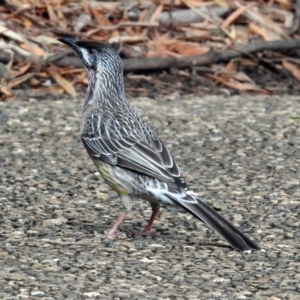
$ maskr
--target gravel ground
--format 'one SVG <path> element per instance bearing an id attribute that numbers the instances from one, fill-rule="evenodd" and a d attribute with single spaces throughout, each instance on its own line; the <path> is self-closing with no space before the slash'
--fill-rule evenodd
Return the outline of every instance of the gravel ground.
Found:
<path id="1" fill-rule="evenodd" d="M 146 223 L 151 211 L 147 203 L 138 200 L 133 211 L 120 228 L 128 237 L 109 240 L 103 237 L 103 232 L 121 212 L 121 206 L 117 197 L 100 179 L 80 142 L 79 129 L 82 100 L 12 102 L 0 103 L 0 220 L 0 299 L 220 299 L 300 299 L 299 208 L 300 202 L 299 171 L 300 121 L 294 121 L 288 118 L 300 112 L 300 97 L 238 97 L 228 98 L 213 96 L 202 98 L 184 97 L 180 99 L 171 97 L 157 101 L 141 98 L 130 101 L 138 108 L 174 154 L 192 188 L 210 203 L 226 203 L 227 209 L 221 213 L 263 246 L 268 251 L 249 254 L 241 253 L 228 248 L 226 242 L 187 213 L 173 208 L 163 208 L 154 226 L 162 233 L 157 237 L 131 237 L 129 233 L 133 227 L 138 228 Z"/>

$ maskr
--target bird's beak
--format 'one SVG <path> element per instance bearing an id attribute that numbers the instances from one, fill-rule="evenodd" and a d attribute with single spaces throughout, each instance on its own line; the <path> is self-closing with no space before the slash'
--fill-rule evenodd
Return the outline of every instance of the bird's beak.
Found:
<path id="1" fill-rule="evenodd" d="M 78 45 L 77 41 L 71 38 L 60 38 L 57 40 L 67 45 L 72 48 L 81 60 L 88 71 L 92 68 L 91 63 L 90 57 L 88 52 L 87 49 Z"/>
<path id="2" fill-rule="evenodd" d="M 80 48 L 78 46 L 76 41 L 70 38 L 60 38 L 57 40 L 69 46 L 70 47 L 79 55 L 80 51 Z"/>

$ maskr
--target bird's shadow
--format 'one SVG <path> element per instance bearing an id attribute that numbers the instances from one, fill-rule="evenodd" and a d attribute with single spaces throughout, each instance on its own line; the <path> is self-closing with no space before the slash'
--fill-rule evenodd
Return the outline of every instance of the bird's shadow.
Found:
<path id="1" fill-rule="evenodd" d="M 154 239 L 168 237 L 166 240 L 178 241 L 180 244 L 176 246 L 194 246 L 203 248 L 224 248 L 232 250 L 232 246 L 222 243 L 218 242 L 200 241 L 190 241 L 182 240 L 181 244 L 178 238 L 178 234 L 173 231 L 163 228 L 157 228 L 154 233 L 158 234 L 148 234 L 150 235 L 136 234 L 142 231 L 143 227 L 141 222 L 135 222 L 130 225 L 124 225 L 120 227 L 119 231 L 127 236 L 125 238 L 134 239 L 145 239 L 149 238 Z M 104 232 L 108 230 L 111 227 L 108 225 L 100 224 L 96 224 L 92 222 L 87 221 L 69 220 L 67 224 L 80 231 L 84 232 L 88 235 L 102 237 L 105 239 Z"/>

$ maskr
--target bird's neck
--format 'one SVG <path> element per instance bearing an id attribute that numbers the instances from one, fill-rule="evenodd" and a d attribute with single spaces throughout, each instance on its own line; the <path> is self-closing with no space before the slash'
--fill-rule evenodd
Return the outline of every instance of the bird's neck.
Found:
<path id="1" fill-rule="evenodd" d="M 95 74 L 90 77 L 86 96 L 84 106 L 84 110 L 92 105 L 103 104 L 108 103 L 112 105 L 117 105 L 125 101 L 124 87 L 123 76 L 122 74 L 114 77 L 103 74 Z"/>

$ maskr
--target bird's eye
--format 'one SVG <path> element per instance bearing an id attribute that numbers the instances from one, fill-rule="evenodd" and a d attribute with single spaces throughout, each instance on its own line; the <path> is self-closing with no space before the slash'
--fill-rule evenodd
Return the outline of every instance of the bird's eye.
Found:
<path id="1" fill-rule="evenodd" d="M 93 48 L 92 48 L 90 49 L 89 50 L 89 54 L 94 55 L 96 52 L 97 51 Z"/>

